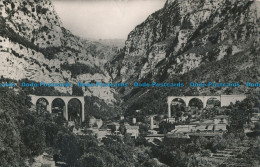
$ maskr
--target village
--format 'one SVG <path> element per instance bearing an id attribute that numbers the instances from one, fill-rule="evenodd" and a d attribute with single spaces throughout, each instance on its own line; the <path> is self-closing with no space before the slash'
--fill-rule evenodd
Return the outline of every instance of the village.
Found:
<path id="1" fill-rule="evenodd" d="M 117 136 L 122 137 L 126 134 L 130 135 L 132 139 L 136 139 L 140 136 L 144 137 L 149 142 L 153 143 L 154 139 L 162 140 L 163 138 L 184 139 L 189 139 L 195 137 L 205 137 L 209 138 L 222 135 L 232 128 L 230 117 L 230 109 L 226 106 L 221 107 L 220 102 L 212 97 L 206 105 L 200 104 L 198 99 L 193 98 L 190 102 L 190 105 L 186 107 L 183 103 L 183 100 L 179 99 L 173 100 L 170 105 L 173 112 L 169 109 L 168 114 L 152 115 L 144 116 L 140 121 L 141 110 L 136 110 L 134 114 L 139 118 L 132 116 L 125 117 L 124 115 L 120 115 L 112 121 L 104 121 L 101 119 L 90 116 L 89 121 L 88 128 L 73 128 L 73 132 L 78 135 L 91 134 L 97 137 L 100 141 L 109 136 Z M 258 122 L 260 123 L 260 112 L 258 108 L 253 108 L 254 111 L 248 119 L 248 123 L 244 127 L 244 132 L 249 133 L 251 132 L 249 124 L 253 125 Z M 74 122 L 69 122 L 69 126 L 75 126 Z M 234 98 L 232 102 L 235 102 Z"/>
<path id="2" fill-rule="evenodd" d="M 241 95 L 223 95 L 221 96 L 169 96 L 167 101 L 168 105 L 168 112 L 162 112 L 162 114 L 154 114 L 150 115 L 141 110 L 135 110 L 130 115 L 124 114 L 118 115 L 111 119 L 104 120 L 93 116 L 85 117 L 84 124 L 80 120 L 80 114 L 77 114 L 78 118 L 73 121 L 71 116 L 68 115 L 69 111 L 58 107 L 52 107 L 52 117 L 61 118 L 65 119 L 64 125 L 71 130 L 73 134 L 79 137 L 89 136 L 90 135 L 97 139 L 99 147 L 104 145 L 105 141 L 110 139 L 117 140 L 119 139 L 124 140 L 127 138 L 135 143 L 139 142 L 149 147 L 171 146 L 177 143 L 181 145 L 186 144 L 191 149 L 195 148 L 193 144 L 201 141 L 205 143 L 214 141 L 223 142 L 225 146 L 214 151 L 207 149 L 202 149 L 198 155 L 201 161 L 218 163 L 242 167 L 247 166 L 246 160 L 240 156 L 252 148 L 257 148 L 257 143 L 253 136 L 258 134 L 258 126 L 260 126 L 260 110 L 256 106 L 251 109 L 250 114 L 243 115 L 244 122 L 240 125 L 234 124 L 234 116 L 232 112 L 237 110 L 236 106 L 247 98 L 247 96 Z M 35 164 L 46 164 L 67 165 L 62 161 L 56 161 L 54 164 L 54 158 L 45 152 L 35 159 Z M 229 136 L 236 133 L 244 136 L 242 140 L 235 137 L 231 139 L 225 139 Z M 69 105 L 71 98 L 81 99 L 81 97 L 62 97 Z M 37 103 L 42 97 L 31 96 L 33 99 L 33 103 Z M 226 140 L 234 140 L 234 144 L 227 145 Z M 56 97 L 47 97 L 50 102 L 55 100 Z M 255 157 L 250 157 L 254 162 L 258 162 Z M 241 110 L 234 114 L 239 115 Z M 57 109 L 59 114 L 54 114 Z M 47 110 L 48 104 L 45 108 Z"/>

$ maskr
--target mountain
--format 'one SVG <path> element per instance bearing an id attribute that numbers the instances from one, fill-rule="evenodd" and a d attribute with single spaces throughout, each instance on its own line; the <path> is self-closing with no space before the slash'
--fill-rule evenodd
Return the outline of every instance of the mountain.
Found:
<path id="1" fill-rule="evenodd" d="M 125 39 L 99 39 L 98 42 L 104 45 L 112 47 L 123 48 L 125 43 Z"/>
<path id="2" fill-rule="evenodd" d="M 205 0 L 168 0 L 163 8 L 150 15 L 146 20 L 130 32 L 124 46 L 121 40 L 102 40 L 97 42 L 83 39 L 74 35 L 63 26 L 57 14 L 51 1 L 27 0 L 5 0 L 0 2 L 0 50 L 1 56 L 0 76 L 16 80 L 26 79 L 38 82 L 71 82 L 75 84 L 79 82 L 126 82 L 130 83 L 134 81 L 145 82 L 204 82 L 208 81 L 217 82 L 238 82 L 257 81 L 260 73 L 257 67 L 259 60 L 259 1 L 245 0 L 221 0 L 217 1 Z M 85 96 L 93 97 L 90 101 L 101 101 L 95 107 L 100 110 L 100 104 L 104 102 L 108 104 L 119 103 L 127 110 L 143 109 L 166 110 L 166 96 L 171 95 L 218 94 L 225 92 L 241 93 L 249 90 L 243 87 L 231 90 L 227 89 L 192 88 L 136 88 L 130 87 L 116 89 L 91 87 L 82 90 Z M 72 94 L 72 88 L 57 88 L 60 92 Z"/>
<path id="3" fill-rule="evenodd" d="M 217 1 L 207 0 L 172 0 L 166 2 L 165 7 L 149 16 L 144 22 L 139 25 L 129 34 L 125 44 L 125 49 L 112 60 L 105 65 L 108 70 L 111 77 L 116 81 L 132 82 L 136 81 L 143 82 L 180 82 L 188 83 L 192 81 L 203 82 L 234 82 L 259 81 L 259 71 L 257 67 L 259 60 L 259 34 L 260 26 L 259 1 L 247 0 L 221 0 Z M 125 102 L 121 105 L 129 110 L 153 108 L 158 111 L 163 110 L 167 110 L 166 97 L 169 95 L 219 94 L 229 91 L 224 88 L 211 90 L 207 88 L 200 89 L 180 88 L 160 88 L 152 90 L 148 88 L 136 88 L 130 87 L 126 89 L 120 89 L 121 94 Z M 240 93 L 245 91 L 243 87 L 232 90 L 235 93 Z M 160 103 L 166 107 L 161 107 L 155 106 Z"/>
<path id="4" fill-rule="evenodd" d="M 106 82 L 110 82 L 110 77 L 103 67 L 109 57 L 117 54 L 117 48 L 110 47 L 84 40 L 74 35 L 68 30 L 64 28 L 55 10 L 51 0 L 42 1 L 38 0 L 5 0 L 0 2 L 0 52 L 1 56 L 0 65 L 0 75 L 4 77 L 16 80 L 20 80 L 26 78 L 31 81 L 51 83 L 52 82 L 59 83 L 70 82 L 75 84 L 78 82 L 88 82 L 93 81 Z M 115 90 L 108 88 L 88 88 L 83 89 L 84 95 L 92 97 L 97 97 L 107 103 L 111 103 L 117 100 L 114 98 Z M 60 92 L 72 94 L 72 88 L 57 88 Z"/>
<path id="5" fill-rule="evenodd" d="M 158 69 L 163 69 L 169 73 L 169 75 L 185 73 L 203 64 L 220 60 L 231 51 L 231 56 L 246 50 L 248 45 L 251 45 L 254 40 L 254 45 L 259 44 L 259 17 L 257 17 L 257 10 L 256 5 L 260 2 L 248 0 L 244 1 L 226 0 L 215 1 L 205 0 L 199 0 L 193 1 L 189 0 L 181 1 L 176 0 L 165 4 L 164 8 L 152 14 L 141 24 L 136 27 L 128 36 L 125 47 L 124 55 L 119 58 L 122 63 L 118 63 L 120 70 L 118 71 L 113 69 L 118 68 L 116 64 L 111 63 L 110 67 L 114 72 L 118 74 L 116 79 L 124 81 L 132 77 L 136 79 L 142 79 L 150 73 L 154 75 L 158 74 Z"/>
<path id="6" fill-rule="evenodd" d="M 104 70 L 102 71 L 106 71 L 106 69 L 104 69 L 104 65 L 109 61 L 113 59 L 114 56 L 118 54 L 121 49 L 122 49 L 123 45 L 121 40 L 100 40 L 96 41 L 92 40 L 82 40 L 83 43 L 85 48 L 90 51 L 91 54 L 96 56 L 99 60 L 99 64 L 100 63 L 102 64 L 98 66 Z"/>

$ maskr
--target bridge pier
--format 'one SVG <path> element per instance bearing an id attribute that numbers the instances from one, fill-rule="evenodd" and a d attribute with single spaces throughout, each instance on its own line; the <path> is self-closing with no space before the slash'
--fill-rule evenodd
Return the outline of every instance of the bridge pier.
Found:
<path id="1" fill-rule="evenodd" d="M 203 101 L 202 99 L 203 104 L 203 108 L 206 108 L 208 99 L 204 96 L 203 97 Z"/>
<path id="2" fill-rule="evenodd" d="M 81 111 L 82 109 L 82 117 L 81 122 L 84 122 L 85 120 L 85 111 L 84 113 L 85 109 L 84 110 L 85 107 L 84 98 L 82 102 L 81 100 L 82 107 Z"/>
<path id="3" fill-rule="evenodd" d="M 48 110 L 51 114 L 52 113 L 51 104 L 48 104 L 47 107 L 47 112 Z M 37 101 L 36 102 L 34 105 L 36 105 Z"/>
<path id="4" fill-rule="evenodd" d="M 171 102 L 168 101 L 168 118 L 172 117 L 171 116 Z"/>

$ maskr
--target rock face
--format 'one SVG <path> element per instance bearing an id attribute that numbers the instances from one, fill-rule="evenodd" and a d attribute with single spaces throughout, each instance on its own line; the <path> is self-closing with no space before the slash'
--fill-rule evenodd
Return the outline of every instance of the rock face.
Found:
<path id="1" fill-rule="evenodd" d="M 43 1 L 37 0 L 4 0 L 0 2 L 0 49 L 1 57 L 0 76 L 17 80 L 25 78 L 39 82 L 86 82 L 93 81 L 106 82 L 111 81 L 111 77 L 115 81 L 135 81 L 139 80 L 146 81 L 163 81 L 168 80 L 176 75 L 183 74 L 205 65 L 209 67 L 210 64 L 217 62 L 221 63 L 226 58 L 241 59 L 238 69 L 243 70 L 253 67 L 255 61 L 252 59 L 251 51 L 254 50 L 254 56 L 259 50 L 259 1 L 245 0 L 220 0 L 216 1 L 208 0 L 168 0 L 163 8 L 149 16 L 144 22 L 136 27 L 129 35 L 122 50 L 117 50 L 117 48 L 107 47 L 99 43 L 83 40 L 75 36 L 63 27 L 61 22 L 55 11 L 53 6 L 50 0 Z M 85 95 L 90 96 L 94 96 L 109 102 L 115 101 L 114 97 L 115 91 L 109 88 L 88 88 L 83 90 Z M 71 93 L 73 89 L 63 88 L 58 89 L 65 93 Z M 243 55 L 247 55 L 247 58 L 242 60 Z"/>
<path id="2" fill-rule="evenodd" d="M 111 79 L 103 69 L 104 64 L 107 62 L 107 58 L 116 54 L 117 50 L 116 48 L 101 46 L 101 44 L 94 44 L 81 39 L 75 36 L 63 27 L 61 22 L 54 9 L 52 2 L 49 0 L 44 1 L 36 0 L 4 0 L 0 2 L 0 52 L 1 56 L 0 65 L 0 75 L 6 78 L 10 78 L 16 80 L 27 78 L 34 81 L 41 82 L 53 82 L 57 83 L 70 82 L 75 83 L 79 81 L 82 82 L 88 82 L 91 80 L 105 81 L 107 82 Z M 114 101 L 114 91 L 109 88 L 99 89 L 90 89 L 83 89 L 85 95 L 95 96 L 108 102 Z M 72 89 L 64 88 L 58 88 L 61 92 L 68 93 L 72 93 Z M 106 56 L 104 56 L 103 50 L 105 50 Z"/>
<path id="3" fill-rule="evenodd" d="M 172 0 L 166 2 L 164 8 L 152 14 L 141 24 L 136 27 L 128 36 L 125 46 L 125 50 L 113 60 L 107 64 L 107 68 L 112 78 L 118 81 L 143 80 L 165 80 L 176 74 L 183 74 L 202 65 L 206 65 L 215 61 L 219 61 L 228 56 L 235 56 L 240 53 L 244 53 L 253 48 L 259 48 L 259 27 L 260 23 L 259 16 L 259 1 L 247 0 L 220 0 L 216 1 L 210 0 Z"/>

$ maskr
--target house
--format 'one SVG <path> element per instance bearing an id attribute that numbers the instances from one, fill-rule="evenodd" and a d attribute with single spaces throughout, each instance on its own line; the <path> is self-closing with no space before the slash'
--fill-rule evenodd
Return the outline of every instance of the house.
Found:
<path id="1" fill-rule="evenodd" d="M 215 125 L 214 126 L 214 131 L 227 131 L 227 124 L 217 124 Z"/>
<path id="2" fill-rule="evenodd" d="M 32 166 L 38 166 L 51 167 L 55 167 L 55 161 L 54 161 L 52 156 L 47 154 L 45 151 L 42 155 L 38 155 L 40 156 L 34 158 L 34 162 L 33 162 Z"/>
<path id="3" fill-rule="evenodd" d="M 101 129 L 97 131 L 96 130 L 95 134 L 97 138 L 97 139 L 101 139 L 107 137 L 105 136 L 109 134 L 108 133 L 106 129 Z"/>
<path id="4" fill-rule="evenodd" d="M 96 118 L 94 117 L 90 117 L 89 124 L 90 127 L 92 127 L 96 121 Z"/>
<path id="5" fill-rule="evenodd" d="M 218 115 L 220 116 L 215 116 L 214 119 L 214 131 L 225 131 L 227 130 L 227 126 L 229 123 L 228 119 L 229 117 L 225 115 Z"/>
<path id="6" fill-rule="evenodd" d="M 188 115 L 185 116 L 181 115 L 178 119 L 178 121 L 182 121 L 182 122 L 187 120 L 188 119 Z"/>
<path id="7" fill-rule="evenodd" d="M 207 119 L 203 120 L 194 122 L 192 122 L 196 125 L 194 130 L 192 130 L 198 132 L 213 131 L 214 126 L 212 125 L 214 125 L 214 121 L 212 120 L 208 120 Z"/>
<path id="8" fill-rule="evenodd" d="M 180 125 L 175 125 L 175 129 L 170 132 L 172 133 L 181 133 L 196 132 L 213 131 L 213 127 L 214 123 L 213 120 L 203 120 L 201 121 L 197 121 L 190 123 L 192 124 Z"/>
<path id="9" fill-rule="evenodd" d="M 120 124 L 115 122 L 111 122 L 113 123 L 107 124 L 107 126 L 108 128 L 112 130 L 112 129 L 116 131 L 118 131 L 120 126 Z"/>
<path id="10" fill-rule="evenodd" d="M 77 135 L 84 136 L 82 135 L 87 135 L 83 132 L 84 130 L 85 129 L 78 128 L 78 129 L 74 127 L 73 129 L 73 133 Z"/>
<path id="11" fill-rule="evenodd" d="M 173 133 L 182 133 L 194 131 L 196 129 L 196 125 L 176 125 L 174 130 L 170 131 Z"/>
<path id="12" fill-rule="evenodd" d="M 136 124 L 136 118 L 133 118 L 132 123 L 135 124 Z"/>
<path id="13" fill-rule="evenodd" d="M 214 108 L 215 106 L 214 102 L 213 104 L 207 104 L 206 108 Z"/>
<path id="14" fill-rule="evenodd" d="M 214 119 L 214 131 L 225 131 L 227 130 L 227 126 L 229 123 L 228 117 L 229 119 L 229 117 L 225 115 L 218 115 L 220 116 L 215 116 Z"/>
<path id="15" fill-rule="evenodd" d="M 128 133 L 132 135 L 130 136 L 136 139 L 139 135 L 139 126 L 133 126 L 127 125 L 125 126 L 126 130 L 126 133 Z"/>
<path id="16" fill-rule="evenodd" d="M 258 112 L 256 113 L 252 113 L 251 122 L 256 123 L 256 122 L 260 122 L 260 113 Z"/>
<path id="17" fill-rule="evenodd" d="M 229 123 L 228 120 L 229 117 L 225 115 L 217 115 L 219 116 L 215 116 L 214 119 L 214 124 L 228 124 Z"/>
<path id="18" fill-rule="evenodd" d="M 99 129 L 103 124 L 103 123 L 102 119 L 96 119 L 96 124 Z"/>
<path id="19" fill-rule="evenodd" d="M 96 119 L 95 117 L 91 117 L 89 121 L 89 126 L 92 127 L 94 126 L 100 128 L 103 124 L 103 123 L 102 119 Z"/>
<path id="20" fill-rule="evenodd" d="M 148 133 L 151 134 L 158 134 L 158 131 L 154 130 L 148 130 Z"/>
<path id="21" fill-rule="evenodd" d="M 206 128 L 209 126 L 205 125 L 197 125 L 195 128 L 197 132 L 201 132 L 209 130 Z"/>
<path id="22" fill-rule="evenodd" d="M 101 140 L 101 139 L 106 137 L 106 135 L 111 135 L 111 131 L 107 131 L 107 129 L 98 129 L 97 127 L 95 128 L 88 128 L 89 131 L 91 131 L 93 135 L 97 137 L 97 139 Z"/>
<path id="23" fill-rule="evenodd" d="M 112 134 L 118 136 L 123 136 L 120 131 L 116 131 Z"/>
<path id="24" fill-rule="evenodd" d="M 121 115 L 120 118 L 120 120 L 124 120 L 125 119 L 123 115 Z"/>
<path id="25" fill-rule="evenodd" d="M 253 116 L 251 119 L 252 124 L 253 123 L 260 122 L 260 117 L 258 116 Z"/>
<path id="26" fill-rule="evenodd" d="M 68 121 L 68 125 L 69 127 L 74 126 L 75 126 L 75 122 L 73 121 Z"/>
<path id="27" fill-rule="evenodd" d="M 168 118 L 168 122 L 171 123 L 175 123 L 176 121 L 176 117 L 171 117 L 173 118 Z"/>

